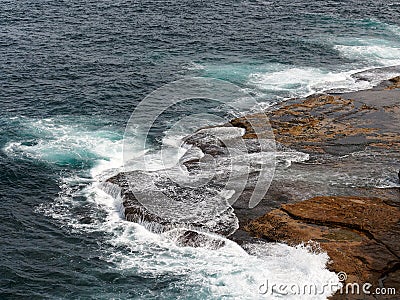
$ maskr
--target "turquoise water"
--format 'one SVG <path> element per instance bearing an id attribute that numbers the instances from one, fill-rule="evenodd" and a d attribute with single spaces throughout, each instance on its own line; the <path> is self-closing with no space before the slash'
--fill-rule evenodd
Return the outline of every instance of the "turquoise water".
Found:
<path id="1" fill-rule="evenodd" d="M 162 85 L 187 76 L 201 76 L 222 79 L 236 84 L 252 94 L 263 105 L 326 90 L 354 90 L 368 88 L 383 78 L 398 75 L 394 69 L 378 72 L 372 71 L 366 80 L 351 76 L 359 71 L 382 67 L 400 65 L 400 10 L 395 1 L 246 1 L 231 3 L 220 1 L 206 2 L 146 1 L 137 4 L 130 1 L 0 1 L 0 169 L 1 229 L 0 298 L 103 299 L 245 299 L 266 298 L 258 293 L 258 288 L 265 278 L 275 277 L 284 282 L 305 283 L 307 278 L 320 283 L 336 277 L 325 269 L 326 255 L 308 253 L 304 248 L 265 244 L 248 246 L 250 255 L 232 242 L 219 251 L 175 246 L 171 237 L 150 232 L 140 225 L 123 221 L 118 200 L 108 196 L 97 187 L 100 181 L 119 171 L 122 164 L 122 143 L 124 128 L 133 109 L 145 96 Z M 195 102 L 171 111 L 161 117 L 151 137 L 150 147 L 161 139 L 164 132 L 178 117 L 211 108 Z M 225 112 L 212 107 L 212 113 L 224 116 Z"/>

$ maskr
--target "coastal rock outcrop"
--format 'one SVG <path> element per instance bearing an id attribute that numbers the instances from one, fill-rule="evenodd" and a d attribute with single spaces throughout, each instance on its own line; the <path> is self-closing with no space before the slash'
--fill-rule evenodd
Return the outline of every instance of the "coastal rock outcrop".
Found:
<path id="1" fill-rule="evenodd" d="M 318 242 L 322 250 L 327 252 L 331 259 L 329 268 L 336 272 L 346 272 L 348 276 L 346 283 L 372 283 L 374 287 L 400 287 L 400 192 L 398 168 L 400 161 L 400 92 L 399 88 L 400 76 L 386 82 L 376 89 L 335 95 L 314 95 L 302 100 L 293 100 L 266 112 L 278 142 L 286 146 L 310 154 L 307 164 L 295 164 L 289 169 L 298 176 L 293 181 L 291 173 L 278 170 L 271 187 L 260 206 L 264 206 L 265 214 L 251 220 L 240 217 L 242 213 L 239 209 L 239 220 L 246 222 L 240 228 L 254 236 L 274 242 L 283 242 L 294 245 L 311 241 Z M 256 119 L 260 116 L 256 114 L 245 118 L 238 118 L 231 121 L 231 125 L 246 129 L 244 138 L 249 139 L 256 138 L 248 119 Z M 335 295 L 334 299 L 371 299 L 366 296 Z M 397 299 L 395 295 L 377 299 Z M 273 209 L 265 203 L 275 203 Z"/>
<path id="2" fill-rule="evenodd" d="M 115 198 L 119 198 L 121 202 L 121 209 L 125 219 L 129 221 L 143 224 L 153 231 L 164 232 L 178 228 L 197 229 L 227 236 L 236 230 L 238 221 L 231 207 L 225 203 L 221 202 L 219 207 L 213 206 L 208 206 L 202 199 L 212 199 L 218 193 L 218 189 L 213 186 L 211 181 L 208 186 L 199 187 L 203 194 L 201 199 L 196 199 L 193 197 L 201 193 L 195 189 L 185 188 L 171 182 L 168 177 L 164 178 L 157 173 L 137 171 L 130 172 L 122 172 L 108 179 L 102 186 L 103 190 L 110 194 Z M 150 199 L 157 196 L 152 188 L 158 189 L 158 183 L 164 189 L 164 193 L 169 197 L 170 203 L 164 202 L 160 199 L 161 203 L 156 202 L 156 200 L 143 203 L 142 199 L 138 200 L 137 195 L 147 194 Z M 194 240 L 190 242 L 189 237 L 197 239 L 198 235 L 190 234 L 181 240 L 181 244 L 186 240 L 188 244 L 193 243 L 193 245 L 198 243 Z M 207 209 L 214 209 L 213 213 L 208 213 Z M 163 215 L 158 213 L 163 211 L 170 212 Z M 152 209 L 152 205 L 158 206 L 158 209 Z M 182 217 L 180 218 L 173 218 L 174 214 Z M 151 183 L 146 186 L 146 182 Z M 191 217 L 188 211 L 193 215 Z"/>
<path id="3" fill-rule="evenodd" d="M 356 282 L 362 284 L 368 281 L 378 287 L 380 279 L 382 283 L 386 277 L 400 268 L 400 246 L 398 242 L 400 238 L 400 211 L 398 206 L 391 202 L 376 198 L 346 197 L 316 197 L 305 201 L 292 204 L 285 204 L 248 224 L 245 229 L 257 236 L 275 242 L 283 242 L 295 245 L 312 241 L 318 242 L 321 248 L 328 253 L 331 259 L 330 269 L 336 272 L 344 272 L 348 275 L 347 282 Z"/>
<path id="4" fill-rule="evenodd" d="M 366 146 L 389 149 L 396 151 L 400 150 L 400 94 L 398 90 L 389 91 L 371 91 L 365 97 L 365 92 L 359 92 L 344 94 L 340 96 L 330 95 L 313 95 L 302 101 L 293 101 L 267 113 L 277 141 L 283 144 L 306 152 L 319 153 L 345 154 L 362 149 Z M 246 129 L 243 137 L 247 139 L 256 138 L 254 131 L 251 126 L 249 120 L 261 119 L 266 117 L 257 114 L 231 120 L 231 125 Z"/>
<path id="5" fill-rule="evenodd" d="M 220 134 L 226 135 L 228 126 L 235 137 L 240 131 L 243 136 L 248 153 L 259 153 L 257 136 L 251 125 L 268 121 L 274 131 L 278 152 L 285 153 L 285 158 L 278 159 L 274 177 L 267 194 L 255 208 L 249 209 L 248 205 L 258 174 L 251 171 L 248 184 L 235 203 L 210 225 L 205 222 L 190 225 L 227 236 L 237 242 L 250 241 L 255 237 L 275 242 L 285 242 L 293 245 L 310 241 L 318 242 L 322 250 L 327 252 L 331 259 L 330 269 L 336 272 L 347 272 L 349 282 L 370 282 L 375 285 L 400 286 L 400 187 L 399 183 L 400 145 L 400 77 L 396 77 L 375 89 L 350 93 L 313 95 L 301 100 L 295 99 L 276 105 L 265 112 L 234 119 L 218 128 L 225 128 Z M 127 220 L 153 222 L 171 230 L 176 224 L 149 211 L 137 200 L 128 183 L 129 178 L 139 178 L 134 174 L 120 173 L 107 181 L 120 188 L 124 214 Z M 207 133 L 208 128 L 186 138 L 184 142 L 197 148 L 217 161 L 227 155 L 227 146 L 218 139 L 211 138 Z M 177 245 L 198 247 L 206 244 L 212 248 L 218 248 L 224 246 L 219 239 L 211 240 L 197 231 L 182 229 L 176 239 Z M 200 158 L 188 157 L 183 164 L 190 171 L 197 172 L 203 164 Z M 218 185 L 226 175 L 221 168 L 220 178 L 215 178 L 214 184 Z M 239 229 L 231 236 L 232 230 L 239 220 Z M 220 131 L 215 126 L 212 131 Z"/>

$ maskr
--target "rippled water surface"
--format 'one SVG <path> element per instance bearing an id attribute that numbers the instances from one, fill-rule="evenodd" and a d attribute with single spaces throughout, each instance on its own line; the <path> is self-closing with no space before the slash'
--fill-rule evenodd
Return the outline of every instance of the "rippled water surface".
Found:
<path id="1" fill-rule="evenodd" d="M 265 278 L 274 276 L 284 282 L 301 284 L 310 280 L 320 283 L 337 278 L 325 269 L 326 255 L 309 253 L 303 247 L 293 248 L 281 245 L 250 245 L 247 252 L 231 241 L 218 251 L 176 246 L 169 236 L 150 232 L 141 225 L 122 221 L 118 199 L 113 199 L 97 188 L 100 180 L 117 172 L 122 163 L 121 152 L 124 127 L 134 107 L 149 93 L 166 83 L 188 76 L 202 76 L 223 79 L 243 87 L 264 104 L 328 90 L 356 90 L 370 87 L 381 79 L 397 75 L 396 70 L 374 73 L 364 80 L 357 80 L 352 74 L 363 70 L 400 64 L 400 8 L 396 1 L 245 1 L 232 3 L 228 1 L 67 1 L 0 1 L 0 7 L 0 237 L 0 298 L 129 299 L 257 299 L 258 288 Z M 153 132 L 154 143 L 174 119 L 182 114 L 206 110 L 205 104 L 191 104 L 172 111 L 160 119 L 159 128 Z"/>

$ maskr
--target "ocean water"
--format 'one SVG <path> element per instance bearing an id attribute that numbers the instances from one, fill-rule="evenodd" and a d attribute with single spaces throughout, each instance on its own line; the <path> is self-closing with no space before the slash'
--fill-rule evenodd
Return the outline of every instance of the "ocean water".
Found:
<path id="1" fill-rule="evenodd" d="M 227 240 L 223 248 L 216 250 L 176 246 L 173 233 L 159 233 L 143 225 L 123 221 L 119 197 L 112 197 L 99 188 L 101 181 L 121 170 L 124 128 L 133 110 L 144 97 L 164 84 L 189 76 L 198 76 L 221 79 L 235 84 L 252 94 L 260 104 L 265 106 L 293 97 L 302 97 L 316 92 L 354 90 L 369 88 L 383 79 L 399 74 L 400 56 L 400 10 L 397 1 L 245 1 L 232 3 L 227 1 L 81 1 L 23 1 L 1 0 L 0 5 L 0 217 L 0 299 L 26 298 L 43 299 L 269 299 L 273 296 L 260 294 L 259 288 L 267 280 L 287 284 L 303 285 L 312 282 L 321 288 L 327 281 L 338 282 L 337 276 L 326 269 L 327 255 L 303 246 L 294 247 L 264 243 L 241 246 Z M 165 132 L 183 115 L 209 111 L 225 119 L 230 114 L 222 108 L 194 102 L 176 108 L 161 116 L 149 139 L 149 150 L 157 150 Z M 300 299 L 299 295 L 274 295 L 286 299 Z M 314 299 L 326 299 L 328 291 Z M 362 71 L 365 76 L 355 76 Z M 302 299 L 312 299 L 309 294 Z"/>

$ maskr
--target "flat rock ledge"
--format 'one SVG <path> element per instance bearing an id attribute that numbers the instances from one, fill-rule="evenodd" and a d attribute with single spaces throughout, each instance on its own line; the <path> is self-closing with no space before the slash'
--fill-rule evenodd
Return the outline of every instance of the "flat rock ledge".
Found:
<path id="1" fill-rule="evenodd" d="M 255 124 L 268 117 L 277 142 L 293 149 L 309 154 L 310 158 L 307 164 L 293 164 L 291 170 L 303 178 L 302 173 L 313 172 L 314 176 L 295 181 L 286 179 L 290 172 L 282 173 L 286 176 L 276 176 L 266 197 L 259 205 L 259 210 L 265 206 L 263 215 L 254 216 L 250 220 L 245 217 L 250 214 L 234 208 L 239 218 L 240 228 L 255 238 L 261 238 L 271 242 L 282 242 L 291 245 L 318 242 L 320 250 L 327 252 L 330 258 L 329 269 L 337 273 L 344 272 L 349 276 L 344 283 L 370 283 L 375 287 L 396 287 L 397 296 L 352 295 L 336 294 L 331 299 L 399 299 L 400 281 L 400 188 L 393 185 L 397 180 L 400 161 L 400 76 L 388 80 L 370 90 L 347 93 L 314 95 L 302 100 L 294 99 L 260 114 L 255 114 L 231 120 L 230 125 L 245 129 L 244 139 L 257 139 L 255 132 L 250 124 Z M 340 172 L 344 178 L 363 178 L 363 181 L 350 184 L 343 183 L 329 184 L 329 182 L 320 183 L 314 177 L 331 175 L 333 181 L 335 172 Z M 368 178 L 376 178 L 389 176 L 392 183 L 382 188 Z M 277 203 L 279 199 L 287 199 L 270 210 L 266 203 Z"/>
<path id="2" fill-rule="evenodd" d="M 339 95 L 313 95 L 300 102 L 289 103 L 275 110 L 266 112 L 275 135 L 277 141 L 287 146 L 306 152 L 340 154 L 357 150 L 353 145 L 369 146 L 378 149 L 400 150 L 400 90 L 371 91 L 373 90 Z M 249 139 L 258 138 L 251 125 L 265 119 L 265 114 L 255 114 L 231 120 L 231 125 L 247 130 L 242 138 Z"/>
<path id="3" fill-rule="evenodd" d="M 344 272 L 348 275 L 346 283 L 371 283 L 375 287 L 395 287 L 400 294 L 400 189 L 397 183 L 393 185 L 399 171 L 400 152 L 400 76 L 384 82 L 374 89 L 349 93 L 313 95 L 305 99 L 294 99 L 273 107 L 265 112 L 235 119 L 225 126 L 244 128 L 243 138 L 250 144 L 258 139 L 251 125 L 264 124 L 267 116 L 278 144 L 308 154 L 308 163 L 293 163 L 289 169 L 277 169 L 269 191 L 256 208 L 249 210 L 247 203 L 254 187 L 250 184 L 233 207 L 240 227 L 230 238 L 239 243 L 257 238 L 294 245 L 317 241 L 321 250 L 327 252 L 331 260 L 327 268 L 335 272 Z M 167 227 L 172 224 L 144 210 L 129 190 L 125 174 L 121 173 L 106 181 L 119 189 L 126 220 L 154 222 Z M 179 231 L 176 238 L 178 245 L 202 246 L 207 238 L 196 231 Z M 196 145 L 205 152 L 214 156 L 223 155 L 224 147 L 211 141 L 202 142 L 187 140 L 186 142 Z M 398 295 L 380 297 L 335 294 L 332 299 L 400 299 Z M 381 184 L 374 179 L 389 176 L 389 186 L 378 188 Z M 338 179 L 343 178 L 362 178 L 361 182 L 345 183 Z M 317 178 L 331 174 L 334 183 L 322 182 Z M 207 244 L 213 249 L 223 246 L 218 239 Z M 227 235 L 224 231 L 226 224 L 221 223 L 218 227 L 222 229 L 218 234 Z M 198 162 L 188 162 L 188 167 Z M 313 174 L 307 177 L 302 174 Z M 111 187 L 109 193 L 114 194 Z"/>
<path id="4" fill-rule="evenodd" d="M 346 283 L 356 282 L 361 284 L 368 282 L 375 286 L 400 287 L 400 211 L 394 203 L 377 198 L 349 197 L 315 197 L 304 201 L 292 204 L 284 204 L 278 209 L 273 210 L 263 216 L 252 221 L 244 229 L 256 236 L 272 242 L 282 242 L 292 245 L 311 241 L 318 242 L 322 250 L 327 252 L 331 259 L 328 268 L 335 272 L 345 272 L 348 276 Z"/>

